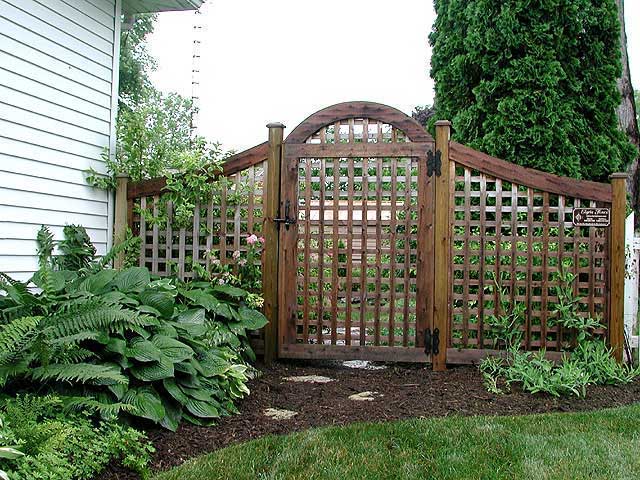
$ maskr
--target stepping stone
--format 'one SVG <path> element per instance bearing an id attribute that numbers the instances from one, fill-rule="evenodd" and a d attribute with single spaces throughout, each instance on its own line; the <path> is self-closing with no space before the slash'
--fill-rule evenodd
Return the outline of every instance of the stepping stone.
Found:
<path id="1" fill-rule="evenodd" d="M 348 398 L 353 401 L 374 401 L 376 396 L 377 397 L 382 397 L 383 395 L 376 392 L 367 391 L 363 392 L 351 395 Z"/>
<path id="2" fill-rule="evenodd" d="M 349 361 L 343 361 L 342 365 L 349 368 L 369 370 L 380 370 L 388 368 L 384 365 L 372 365 L 370 361 L 356 360 Z"/>
<path id="3" fill-rule="evenodd" d="M 270 408 L 266 408 L 263 413 L 265 416 L 269 417 L 274 420 L 288 420 L 292 418 L 298 414 L 298 412 L 288 410 L 284 409 Z"/>
<path id="4" fill-rule="evenodd" d="M 283 380 L 291 382 L 304 383 L 328 383 L 336 380 L 325 376 L 311 375 L 307 376 L 296 376 L 284 377 Z"/>

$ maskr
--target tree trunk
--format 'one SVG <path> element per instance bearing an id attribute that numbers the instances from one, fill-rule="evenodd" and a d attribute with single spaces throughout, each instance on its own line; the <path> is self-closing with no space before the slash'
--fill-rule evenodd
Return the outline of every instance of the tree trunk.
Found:
<path id="1" fill-rule="evenodd" d="M 636 109 L 633 86 L 631 82 L 627 46 L 627 41 L 624 16 L 624 0 L 615 0 L 618 7 L 618 15 L 620 23 L 620 39 L 622 72 L 621 76 L 618 80 L 618 87 L 621 94 L 621 103 L 617 110 L 617 114 L 619 126 L 627 135 L 629 139 L 636 147 L 640 147 L 640 136 L 636 114 Z M 640 226 L 638 222 L 640 222 L 640 177 L 639 160 L 637 156 L 627 169 L 630 176 L 628 183 L 628 189 L 632 199 L 633 204 L 633 208 L 636 213 L 636 226 Z"/>

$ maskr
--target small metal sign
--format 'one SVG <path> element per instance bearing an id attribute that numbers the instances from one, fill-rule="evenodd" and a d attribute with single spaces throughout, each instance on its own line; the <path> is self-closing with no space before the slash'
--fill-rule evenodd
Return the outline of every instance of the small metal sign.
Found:
<path id="1" fill-rule="evenodd" d="M 610 208 L 573 208 L 573 226 L 594 227 L 606 227 L 610 225 Z"/>

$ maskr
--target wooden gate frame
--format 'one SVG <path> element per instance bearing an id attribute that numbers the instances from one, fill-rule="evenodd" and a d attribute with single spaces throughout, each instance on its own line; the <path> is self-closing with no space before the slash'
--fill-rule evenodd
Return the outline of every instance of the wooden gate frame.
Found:
<path id="1" fill-rule="evenodd" d="M 385 105 L 369 102 L 346 102 L 320 110 L 306 119 L 283 142 L 283 124 L 269 124 L 269 145 L 265 234 L 267 239 L 278 238 L 278 242 L 268 241 L 264 270 L 265 313 L 270 320 L 278 318 L 277 332 L 272 324 L 265 333 L 265 359 L 269 362 L 275 352 L 282 353 L 287 340 L 296 334 L 293 328 L 297 314 L 296 299 L 291 297 L 291 285 L 295 283 L 295 270 L 284 266 L 296 264 L 296 236 L 283 228 L 279 235 L 275 219 L 284 216 L 286 200 L 295 205 L 298 176 L 296 163 L 291 161 L 292 156 L 299 156 L 303 153 L 319 156 L 323 154 L 334 156 L 338 153 L 345 156 L 358 155 L 358 148 L 352 144 L 342 146 L 312 145 L 306 144 L 307 139 L 323 127 L 345 119 L 368 118 L 389 124 L 405 133 L 418 148 L 423 148 L 425 143 L 433 143 L 433 139 L 417 121 L 396 109 Z M 434 208 L 433 224 L 422 226 L 429 230 L 433 229 L 434 251 L 428 250 L 423 239 L 419 238 L 417 269 L 426 268 L 427 263 L 437 259 L 434 263 L 433 285 L 429 285 L 419 279 L 419 290 L 433 292 L 433 295 L 418 295 L 416 315 L 428 315 L 429 310 L 433 312 L 432 329 L 438 328 L 444 340 L 447 336 L 450 313 L 450 298 L 448 288 L 435 289 L 434 285 L 449 285 L 450 231 L 449 219 L 450 177 L 448 153 L 450 122 L 437 122 L 436 130 L 435 149 L 441 151 L 442 175 L 433 178 L 434 205 L 420 205 L 421 209 Z M 446 369 L 446 342 L 443 341 L 437 355 L 430 355 L 434 370 Z M 407 149 L 411 150 L 411 143 L 402 146 L 402 153 L 397 144 L 384 144 L 376 145 L 377 150 L 384 150 L 384 155 L 393 156 L 395 152 L 407 156 Z M 426 159 L 426 151 L 416 151 L 414 157 Z M 297 206 L 291 216 L 297 216 Z"/>

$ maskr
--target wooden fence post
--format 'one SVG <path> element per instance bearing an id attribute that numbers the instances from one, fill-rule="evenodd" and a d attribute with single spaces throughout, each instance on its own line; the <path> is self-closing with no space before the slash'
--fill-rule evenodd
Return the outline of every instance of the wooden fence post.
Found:
<path id="1" fill-rule="evenodd" d="M 125 174 L 118 174 L 116 178 L 115 207 L 113 245 L 117 245 L 125 240 L 128 224 L 128 207 L 127 190 L 129 177 Z M 125 251 L 120 251 L 114 260 L 114 269 L 122 269 L 124 265 Z"/>
<path id="2" fill-rule="evenodd" d="M 278 291 L 279 237 L 278 226 L 274 220 L 278 215 L 280 200 L 280 182 L 284 125 L 280 123 L 268 123 L 269 133 L 269 148 L 267 160 L 266 198 L 265 212 L 264 235 L 266 243 L 264 248 L 263 277 L 264 312 L 269 322 L 264 329 L 264 360 L 266 365 L 270 365 L 277 352 L 278 330 Z"/>
<path id="3" fill-rule="evenodd" d="M 446 370 L 446 353 L 448 344 L 450 309 L 450 271 L 451 267 L 449 259 L 451 255 L 451 226 L 449 221 L 450 199 L 450 176 L 449 143 L 451 122 L 444 120 L 436 121 L 436 133 L 435 144 L 436 152 L 440 151 L 441 159 L 441 175 L 434 177 L 435 186 L 434 265 L 435 273 L 433 329 L 439 331 L 439 354 L 432 354 L 432 362 L 433 370 L 438 371 Z"/>
<path id="4" fill-rule="evenodd" d="M 626 182 L 628 177 L 627 173 L 615 173 L 610 176 L 612 187 L 612 195 L 611 218 L 609 251 L 610 259 L 610 305 L 609 328 L 609 341 L 617 361 L 622 363 L 624 348 L 624 294 L 625 272 L 625 230 L 626 208 Z"/>

